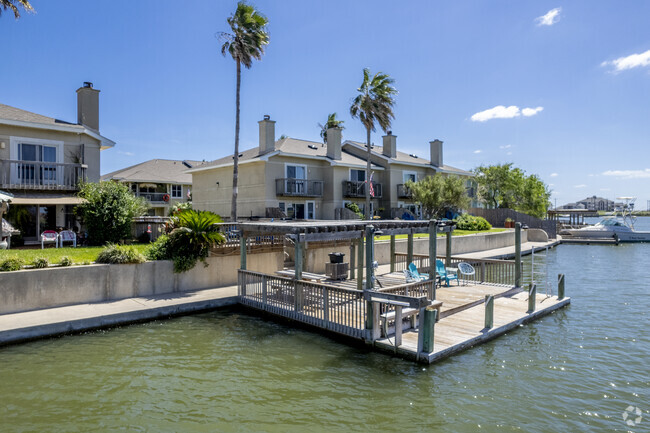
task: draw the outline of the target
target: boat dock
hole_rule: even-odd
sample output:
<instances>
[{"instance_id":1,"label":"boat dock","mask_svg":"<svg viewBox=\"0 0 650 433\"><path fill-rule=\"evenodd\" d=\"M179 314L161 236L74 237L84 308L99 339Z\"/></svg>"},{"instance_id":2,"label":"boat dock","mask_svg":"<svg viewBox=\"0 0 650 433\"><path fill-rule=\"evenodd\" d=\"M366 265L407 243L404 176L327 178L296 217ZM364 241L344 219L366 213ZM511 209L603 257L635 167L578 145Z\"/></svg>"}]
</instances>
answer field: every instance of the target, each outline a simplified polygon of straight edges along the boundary
<instances>
[{"instance_id":1,"label":"boat dock","mask_svg":"<svg viewBox=\"0 0 650 433\"><path fill-rule=\"evenodd\" d=\"M241 224L243 241L249 236L284 235L290 238L295 246L295 268L280 270L274 275L246 270L246 254L244 248L238 273L238 297L241 304L250 308L364 342L373 348L425 363L432 363L503 334L523 324L537 319L569 304L570 300L564 293L564 275L558 276L557 294L549 296L538 294L535 286L521 288L522 277L520 227L516 227L518 242L515 261L462 258L451 256L451 227L439 227L435 221L399 221L359 222L342 221L315 224L311 223ZM351 256L350 279L335 280L323 275L303 273L304 249L307 243L346 239L351 240ZM391 247L391 263L382 267L374 266L374 236L391 234L391 242L396 234L408 234L408 253L397 253ZM429 255L413 255L412 242L414 233L435 233L447 230L447 256L438 258L434 241L429 242ZM470 264L474 271L471 275L458 272L459 279L448 283L432 278L430 262L433 256L444 262L446 269L456 269L461 261ZM414 281L407 280L404 272L411 263L427 277Z\"/></svg>"}]
</instances>

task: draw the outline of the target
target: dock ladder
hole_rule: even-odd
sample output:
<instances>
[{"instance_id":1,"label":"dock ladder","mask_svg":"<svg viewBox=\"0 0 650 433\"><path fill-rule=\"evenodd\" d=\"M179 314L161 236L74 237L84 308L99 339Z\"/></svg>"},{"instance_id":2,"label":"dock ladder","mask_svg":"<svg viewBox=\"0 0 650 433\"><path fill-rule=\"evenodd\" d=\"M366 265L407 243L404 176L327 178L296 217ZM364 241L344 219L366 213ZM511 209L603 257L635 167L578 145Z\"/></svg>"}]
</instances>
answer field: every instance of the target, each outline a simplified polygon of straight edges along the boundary
<instances>
[{"instance_id":1,"label":"dock ladder","mask_svg":"<svg viewBox=\"0 0 650 433\"><path fill-rule=\"evenodd\" d=\"M547 298L553 295L553 287L549 279L548 254L549 247L547 245L544 250L536 253L535 248L532 248L531 263L531 282L538 287L544 286L545 292Z\"/></svg>"}]
</instances>

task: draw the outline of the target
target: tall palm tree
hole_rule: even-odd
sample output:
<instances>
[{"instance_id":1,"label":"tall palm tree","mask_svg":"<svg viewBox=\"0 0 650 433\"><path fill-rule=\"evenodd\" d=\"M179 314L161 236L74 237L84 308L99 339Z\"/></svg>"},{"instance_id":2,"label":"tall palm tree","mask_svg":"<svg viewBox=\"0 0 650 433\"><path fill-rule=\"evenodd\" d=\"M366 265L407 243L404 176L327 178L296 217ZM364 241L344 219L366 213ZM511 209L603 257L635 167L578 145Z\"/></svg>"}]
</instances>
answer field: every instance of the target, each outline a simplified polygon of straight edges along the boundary
<instances>
[{"instance_id":1,"label":"tall palm tree","mask_svg":"<svg viewBox=\"0 0 650 433\"><path fill-rule=\"evenodd\" d=\"M266 29L269 20L252 6L240 0L234 14L227 19L232 33L220 32L219 37L224 42L221 48L221 52L225 57L228 52L236 62L236 114L233 181L233 189L231 213L231 221L236 222L237 216L238 174L239 146L241 66L251 69L253 59L261 60L265 47L269 42L269 35Z\"/></svg>"},{"instance_id":2,"label":"tall palm tree","mask_svg":"<svg viewBox=\"0 0 650 433\"><path fill-rule=\"evenodd\" d=\"M11 9L13 12L16 19L20 18L20 13L17 5L21 6L28 12L32 12L33 8L28 0L0 0L0 16L3 10Z\"/></svg>"},{"instance_id":3,"label":"tall palm tree","mask_svg":"<svg viewBox=\"0 0 650 433\"><path fill-rule=\"evenodd\" d=\"M375 130L375 121L385 132L389 129L391 124L391 120L394 119L393 106L395 102L394 97L398 91L391 85L395 82L389 75L379 72L372 76L368 68L364 68L363 73L363 81L361 85L357 90L358 94L354 99L350 109L350 113L353 118L359 118L366 129L367 135L367 157L366 180L369 183L365 189L366 203L366 219L371 219L372 217L370 210L370 189L369 185L371 170L371 132Z\"/></svg>"},{"instance_id":4,"label":"tall palm tree","mask_svg":"<svg viewBox=\"0 0 650 433\"><path fill-rule=\"evenodd\" d=\"M321 129L320 134L324 144L327 144L327 130L331 128L338 127L342 129L345 128L341 125L345 122L342 120L336 119L337 112L329 114L325 125L318 123L318 125Z\"/></svg>"}]
</instances>

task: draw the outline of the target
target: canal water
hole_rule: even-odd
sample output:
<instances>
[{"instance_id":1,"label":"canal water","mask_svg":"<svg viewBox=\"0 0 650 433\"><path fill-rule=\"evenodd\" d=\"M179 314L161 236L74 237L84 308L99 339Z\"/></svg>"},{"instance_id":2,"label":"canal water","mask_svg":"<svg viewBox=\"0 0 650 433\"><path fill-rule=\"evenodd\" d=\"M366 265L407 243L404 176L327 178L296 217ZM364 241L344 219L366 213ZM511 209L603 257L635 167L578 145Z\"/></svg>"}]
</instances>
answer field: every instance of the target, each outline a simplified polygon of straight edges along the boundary
<instances>
[{"instance_id":1,"label":"canal water","mask_svg":"<svg viewBox=\"0 0 650 433\"><path fill-rule=\"evenodd\" d=\"M432 431L453 432L650 431L650 334L648 330L650 305L650 244L620 245L561 245L546 256L550 275L565 272L571 306L488 343L428 367L342 344L322 335L291 328L231 309L0 348L0 432L36 432L141 431L164 432L299 432ZM630 427L623 416L629 406L640 409L641 415L628 413L627 420L641 423ZM636 228L650 230L650 218L640 218Z\"/></svg>"}]
</instances>

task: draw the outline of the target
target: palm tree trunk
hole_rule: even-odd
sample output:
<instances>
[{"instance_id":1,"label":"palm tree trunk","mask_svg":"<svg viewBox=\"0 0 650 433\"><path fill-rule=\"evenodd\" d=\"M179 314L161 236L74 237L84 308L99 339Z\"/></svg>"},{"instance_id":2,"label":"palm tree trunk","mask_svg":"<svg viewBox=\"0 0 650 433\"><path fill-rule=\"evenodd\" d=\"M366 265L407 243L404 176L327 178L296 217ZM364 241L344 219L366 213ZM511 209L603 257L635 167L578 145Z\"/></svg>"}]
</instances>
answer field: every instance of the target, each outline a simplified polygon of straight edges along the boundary
<instances>
[{"instance_id":1,"label":"palm tree trunk","mask_svg":"<svg viewBox=\"0 0 650 433\"><path fill-rule=\"evenodd\" d=\"M370 185L371 163L371 146L370 142L371 138L371 131L369 127L367 127L367 158L366 181L366 185L365 192L366 199L365 201L366 203L365 208L366 220L371 220L372 218L370 207Z\"/></svg>"},{"instance_id":2,"label":"palm tree trunk","mask_svg":"<svg viewBox=\"0 0 650 433\"><path fill-rule=\"evenodd\" d=\"M238 60L236 63L236 115L235 138L234 158L233 175L232 204L231 202L231 220L233 223L237 222L237 207L238 185L238 169L239 147L240 117L240 97L241 75L241 65Z\"/></svg>"}]
</instances>

